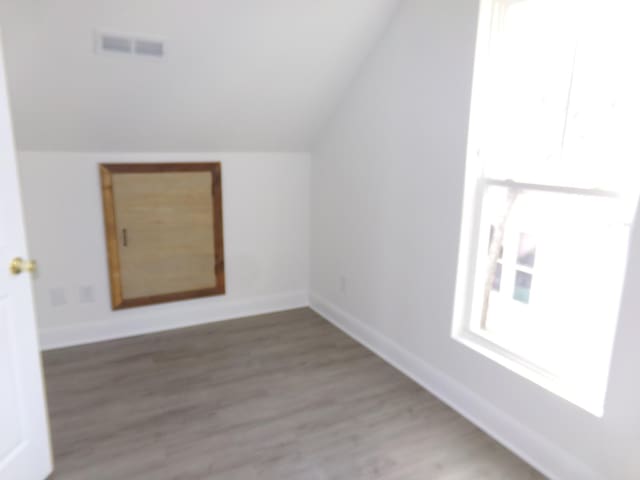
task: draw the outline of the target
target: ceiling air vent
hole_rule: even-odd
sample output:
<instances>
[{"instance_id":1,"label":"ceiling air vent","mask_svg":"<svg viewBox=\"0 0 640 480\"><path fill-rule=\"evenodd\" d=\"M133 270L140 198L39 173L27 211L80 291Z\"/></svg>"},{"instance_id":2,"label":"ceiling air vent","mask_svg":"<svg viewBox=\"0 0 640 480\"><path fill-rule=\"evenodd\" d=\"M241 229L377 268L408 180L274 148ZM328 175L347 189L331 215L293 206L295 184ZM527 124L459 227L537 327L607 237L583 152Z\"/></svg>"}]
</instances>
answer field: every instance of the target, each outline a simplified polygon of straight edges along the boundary
<instances>
[{"instance_id":1,"label":"ceiling air vent","mask_svg":"<svg viewBox=\"0 0 640 480\"><path fill-rule=\"evenodd\" d=\"M104 52L121 53L125 53L130 54L132 51L132 39L127 37L119 36L112 34L100 34L98 46L100 51Z\"/></svg>"},{"instance_id":2,"label":"ceiling air vent","mask_svg":"<svg viewBox=\"0 0 640 480\"><path fill-rule=\"evenodd\" d=\"M137 56L159 59L165 57L165 46L163 41L133 35L110 33L99 31L96 34L96 53L105 54L113 54Z\"/></svg>"},{"instance_id":3,"label":"ceiling air vent","mask_svg":"<svg viewBox=\"0 0 640 480\"><path fill-rule=\"evenodd\" d=\"M135 43L134 50L135 54L160 58L164 56L164 46L163 42L151 40L135 39Z\"/></svg>"}]
</instances>

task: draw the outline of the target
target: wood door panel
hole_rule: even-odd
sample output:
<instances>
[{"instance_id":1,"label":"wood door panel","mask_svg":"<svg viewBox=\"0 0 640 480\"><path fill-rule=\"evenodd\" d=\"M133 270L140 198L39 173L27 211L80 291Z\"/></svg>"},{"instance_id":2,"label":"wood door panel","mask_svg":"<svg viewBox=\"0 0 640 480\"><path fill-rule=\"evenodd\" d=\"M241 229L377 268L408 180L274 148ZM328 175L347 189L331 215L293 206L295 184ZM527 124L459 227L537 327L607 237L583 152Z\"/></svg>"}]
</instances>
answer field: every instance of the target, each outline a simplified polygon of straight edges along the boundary
<instances>
[{"instance_id":1,"label":"wood door panel","mask_svg":"<svg viewBox=\"0 0 640 480\"><path fill-rule=\"evenodd\" d=\"M113 307L117 308L224 293L220 167L218 163L204 164L102 165L102 176L110 264Z\"/></svg>"}]
</instances>

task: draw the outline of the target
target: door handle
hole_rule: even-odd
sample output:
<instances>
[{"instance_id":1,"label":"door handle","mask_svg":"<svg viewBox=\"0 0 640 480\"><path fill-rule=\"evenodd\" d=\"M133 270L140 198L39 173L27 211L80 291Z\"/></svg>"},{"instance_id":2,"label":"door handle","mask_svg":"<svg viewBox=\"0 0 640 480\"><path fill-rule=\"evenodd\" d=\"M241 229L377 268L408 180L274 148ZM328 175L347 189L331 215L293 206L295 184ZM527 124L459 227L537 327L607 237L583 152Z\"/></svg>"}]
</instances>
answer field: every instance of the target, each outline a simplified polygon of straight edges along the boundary
<instances>
[{"instance_id":1,"label":"door handle","mask_svg":"<svg viewBox=\"0 0 640 480\"><path fill-rule=\"evenodd\" d=\"M25 271L31 273L35 272L37 268L37 262L34 260L25 260L20 257L15 257L11 262L9 267L10 273L14 275L18 275Z\"/></svg>"}]
</instances>

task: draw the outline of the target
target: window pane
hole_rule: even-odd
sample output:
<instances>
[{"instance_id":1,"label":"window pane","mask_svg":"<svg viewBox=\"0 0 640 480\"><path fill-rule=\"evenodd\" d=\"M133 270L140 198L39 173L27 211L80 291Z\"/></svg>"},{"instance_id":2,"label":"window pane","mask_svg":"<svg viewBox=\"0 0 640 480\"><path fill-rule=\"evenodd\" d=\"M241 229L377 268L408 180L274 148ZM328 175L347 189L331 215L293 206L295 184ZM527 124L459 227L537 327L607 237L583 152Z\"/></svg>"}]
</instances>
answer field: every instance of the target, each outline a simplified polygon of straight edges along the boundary
<instances>
[{"instance_id":1,"label":"window pane","mask_svg":"<svg viewBox=\"0 0 640 480\"><path fill-rule=\"evenodd\" d=\"M567 335L584 326L576 324L578 318L587 319L594 325L618 302L622 281L629 230L629 220L617 199L532 190L516 187L489 186L486 191L482 205L481 230L488 233L482 246L482 254L476 257L476 278L474 284L473 324L479 328L498 332L508 328L516 328L515 334L527 338L535 333L544 337L547 329L555 331L554 341L564 341L558 330L565 329ZM503 231L503 258L498 258L486 253L492 225L494 238L499 230ZM535 275L535 297L530 296ZM493 295L498 290L507 295Z\"/></svg>"},{"instance_id":2,"label":"window pane","mask_svg":"<svg viewBox=\"0 0 640 480\"><path fill-rule=\"evenodd\" d=\"M528 304L530 296L533 275L528 273L520 271L517 271L516 274L515 285L513 297L516 300L523 303Z\"/></svg>"},{"instance_id":3,"label":"window pane","mask_svg":"<svg viewBox=\"0 0 640 480\"><path fill-rule=\"evenodd\" d=\"M517 263L522 266L533 267L535 262L536 248L535 236L525 233L520 233L520 239L518 253Z\"/></svg>"},{"instance_id":4,"label":"window pane","mask_svg":"<svg viewBox=\"0 0 640 480\"><path fill-rule=\"evenodd\" d=\"M637 139L640 98L637 87L640 81L640 70L636 64L627 59L637 56L638 38L638 27L631 24L638 19L638 14L621 14L621 4L611 8L596 7L597 2L584 2L580 5L581 15L585 15L589 25L599 25L599 32L581 36L576 53L573 79L569 103L561 169L565 174L568 184L593 185L607 189L632 193L637 190L639 146ZM637 0L628 4L638 4Z\"/></svg>"},{"instance_id":5,"label":"window pane","mask_svg":"<svg viewBox=\"0 0 640 480\"><path fill-rule=\"evenodd\" d=\"M576 45L575 14L567 3L553 0L522 0L515 2L500 2L501 11L490 40L491 45L486 73L487 109L483 113L482 141L481 150L486 175L493 178L500 178L532 183L547 183L557 175L564 133L567 102L571 85L572 71Z\"/></svg>"},{"instance_id":6,"label":"window pane","mask_svg":"<svg viewBox=\"0 0 640 480\"><path fill-rule=\"evenodd\" d=\"M492 289L495 291L500 291L501 282L502 274L502 265L499 263L497 263L492 282Z\"/></svg>"},{"instance_id":7,"label":"window pane","mask_svg":"<svg viewBox=\"0 0 640 480\"><path fill-rule=\"evenodd\" d=\"M491 178L510 179L526 183L548 184L636 192L640 165L637 161L640 145L637 141L637 112L640 107L640 95L636 86L640 80L640 69L628 60L636 55L638 37L629 21L625 19L626 28L619 28L621 17L618 9L597 7L597 2L577 2L565 0L505 0L495 2L499 7L493 25L483 87L483 98L486 106L482 114L481 143L480 148L486 175ZM577 9L586 25L599 25L599 34L578 35Z\"/></svg>"}]
</instances>

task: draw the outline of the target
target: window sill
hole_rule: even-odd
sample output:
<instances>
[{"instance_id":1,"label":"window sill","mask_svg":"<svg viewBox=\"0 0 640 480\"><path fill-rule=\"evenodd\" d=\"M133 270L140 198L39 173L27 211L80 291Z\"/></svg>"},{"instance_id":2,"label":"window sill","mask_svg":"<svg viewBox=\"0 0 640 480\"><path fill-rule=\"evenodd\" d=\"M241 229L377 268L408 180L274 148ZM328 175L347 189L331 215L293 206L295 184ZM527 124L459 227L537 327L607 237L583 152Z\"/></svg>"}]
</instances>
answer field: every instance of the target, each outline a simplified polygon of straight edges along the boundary
<instances>
[{"instance_id":1,"label":"window sill","mask_svg":"<svg viewBox=\"0 0 640 480\"><path fill-rule=\"evenodd\" d=\"M530 381L551 393L560 397L574 405L599 418L603 416L604 408L605 387L595 388L589 385L577 384L559 376L532 363L496 341L486 334L475 332L469 329L463 329L453 333L453 339L507 369Z\"/></svg>"}]
</instances>

